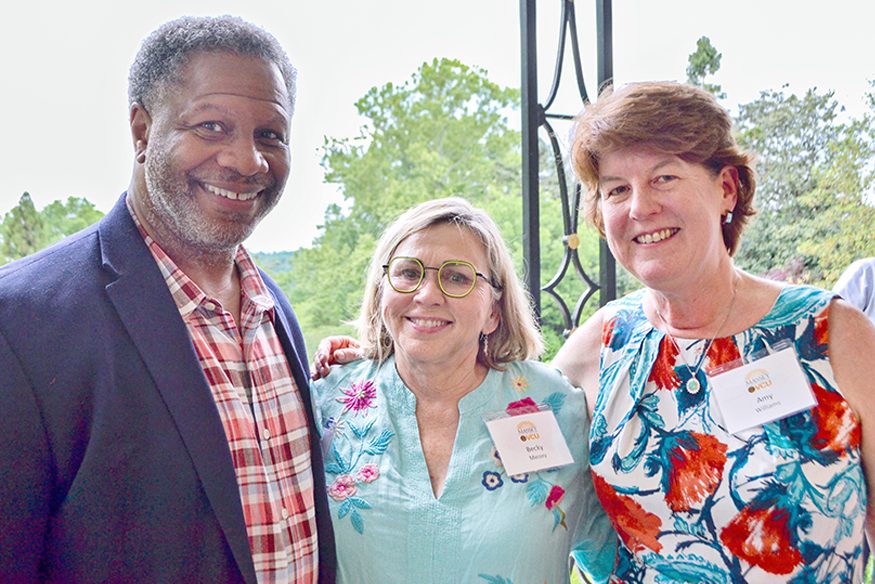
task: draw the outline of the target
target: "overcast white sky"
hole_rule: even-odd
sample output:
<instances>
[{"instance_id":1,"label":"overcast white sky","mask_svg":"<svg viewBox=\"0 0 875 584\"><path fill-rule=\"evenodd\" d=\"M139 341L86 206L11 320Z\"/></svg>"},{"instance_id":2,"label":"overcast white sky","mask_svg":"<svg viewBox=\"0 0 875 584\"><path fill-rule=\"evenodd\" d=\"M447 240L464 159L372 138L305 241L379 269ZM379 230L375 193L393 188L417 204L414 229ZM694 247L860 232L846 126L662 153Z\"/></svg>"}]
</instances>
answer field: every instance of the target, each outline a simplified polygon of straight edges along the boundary
<instances>
[{"instance_id":1,"label":"overcast white sky","mask_svg":"<svg viewBox=\"0 0 875 584\"><path fill-rule=\"evenodd\" d=\"M323 184L319 150L326 137L355 136L362 122L353 105L370 87L406 81L423 61L446 56L488 70L490 79L504 86L520 86L519 0L443 0L429 3L398 0L151 0L141 3L89 0L19 0L4 9L4 31L0 38L0 69L3 81L0 101L0 214L14 206L24 191L29 191L38 208L69 196L85 197L106 213L128 184L133 157L127 124L126 86L128 70L143 38L163 22L182 15L236 14L267 29L278 38L299 70L298 106L293 128L293 167L283 200L247 244L252 251L281 251L309 245L329 203L342 201L334 186ZM712 81L723 85L729 109L754 100L762 89L780 89L786 82L797 95L812 87L835 90L837 99L855 116L864 110L862 98L875 71L874 0L735 0L731 3L706 0L613 0L614 70L617 83L651 79L684 80L687 58L705 34L723 55L721 71ZM555 55L559 0L539 0L541 100L545 99ZM575 1L589 91L595 86L595 1ZM570 91L570 75L562 85Z\"/></svg>"}]
</instances>

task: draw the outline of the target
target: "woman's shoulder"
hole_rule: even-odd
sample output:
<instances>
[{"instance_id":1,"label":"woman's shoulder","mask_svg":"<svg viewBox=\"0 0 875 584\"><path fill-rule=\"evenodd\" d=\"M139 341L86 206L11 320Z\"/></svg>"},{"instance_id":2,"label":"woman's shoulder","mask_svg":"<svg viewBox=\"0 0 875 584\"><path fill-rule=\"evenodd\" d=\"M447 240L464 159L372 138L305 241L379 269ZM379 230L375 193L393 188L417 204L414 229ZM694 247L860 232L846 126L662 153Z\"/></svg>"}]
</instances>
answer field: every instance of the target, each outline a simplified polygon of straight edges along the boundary
<instances>
[{"instance_id":1,"label":"woman's shoulder","mask_svg":"<svg viewBox=\"0 0 875 584\"><path fill-rule=\"evenodd\" d=\"M583 393L580 389L572 384L570 380L557 368L539 361L527 360L522 360L509 363L505 370L494 370L493 379L511 398L517 395L522 399L529 397L536 401L545 399L549 396L558 394L565 395L577 395Z\"/></svg>"},{"instance_id":2,"label":"woman's shoulder","mask_svg":"<svg viewBox=\"0 0 875 584\"><path fill-rule=\"evenodd\" d=\"M787 284L782 287L770 311L760 323L762 327L786 326L792 323L801 321L820 314L825 310L836 296L833 292L809 285L797 285Z\"/></svg>"},{"instance_id":3,"label":"woman's shoulder","mask_svg":"<svg viewBox=\"0 0 875 584\"><path fill-rule=\"evenodd\" d=\"M575 432L579 430L588 428L588 419L586 395L583 390L573 385L559 369L541 362L528 360L512 362L505 371L494 373L494 380L500 384L498 387L491 386L490 407L507 412L520 408L535 408L552 411L563 431Z\"/></svg>"},{"instance_id":4,"label":"woman's shoulder","mask_svg":"<svg viewBox=\"0 0 875 584\"><path fill-rule=\"evenodd\" d=\"M525 375L542 380L563 384L572 385L559 369L549 364L540 361L530 360L518 360L507 365L506 369L498 373L504 376L512 376Z\"/></svg>"},{"instance_id":5,"label":"woman's shoulder","mask_svg":"<svg viewBox=\"0 0 875 584\"><path fill-rule=\"evenodd\" d=\"M364 382L375 379L379 367L371 360L364 359L341 365L333 365L328 375L312 382L311 386L313 393L317 396L324 395L338 391L342 387L350 386L354 382Z\"/></svg>"},{"instance_id":6,"label":"woman's shoulder","mask_svg":"<svg viewBox=\"0 0 875 584\"><path fill-rule=\"evenodd\" d=\"M785 284L782 289L778 299L785 302L810 302L815 303L820 302L829 301L837 295L834 292L814 286L809 285Z\"/></svg>"}]
</instances>

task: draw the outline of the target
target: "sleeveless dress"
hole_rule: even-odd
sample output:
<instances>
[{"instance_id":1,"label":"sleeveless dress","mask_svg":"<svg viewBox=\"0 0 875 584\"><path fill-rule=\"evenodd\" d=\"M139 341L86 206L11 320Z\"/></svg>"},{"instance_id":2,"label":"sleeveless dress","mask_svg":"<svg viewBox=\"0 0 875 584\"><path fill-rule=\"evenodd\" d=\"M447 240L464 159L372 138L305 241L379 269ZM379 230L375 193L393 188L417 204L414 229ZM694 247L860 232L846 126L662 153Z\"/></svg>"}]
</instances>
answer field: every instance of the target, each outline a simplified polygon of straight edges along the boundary
<instances>
[{"instance_id":1,"label":"sleeveless dress","mask_svg":"<svg viewBox=\"0 0 875 584\"><path fill-rule=\"evenodd\" d=\"M642 309L643 290L609 304L603 332L599 394L591 426L591 466L598 495L622 541L611 582L641 582L750 583L757 582L854 583L862 581L866 487L861 465L859 422L836 385L828 354L828 308L834 294L806 286L785 286L770 312L755 326L732 337L715 339L696 378L702 385L698 392L685 389L708 341L676 339L684 358L669 337L651 326ZM819 405L812 409L733 434L727 432L706 371L741 358L746 364L790 341Z\"/></svg>"}]
</instances>

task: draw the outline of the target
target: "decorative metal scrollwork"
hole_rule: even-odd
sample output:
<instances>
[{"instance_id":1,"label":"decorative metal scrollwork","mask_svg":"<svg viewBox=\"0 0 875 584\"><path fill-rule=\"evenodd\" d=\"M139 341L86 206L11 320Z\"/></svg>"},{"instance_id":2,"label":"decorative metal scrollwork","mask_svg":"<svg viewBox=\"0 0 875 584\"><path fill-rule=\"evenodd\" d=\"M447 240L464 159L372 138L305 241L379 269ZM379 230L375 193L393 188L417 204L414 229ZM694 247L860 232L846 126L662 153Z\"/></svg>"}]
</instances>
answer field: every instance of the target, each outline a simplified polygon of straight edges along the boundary
<instances>
[{"instance_id":1,"label":"decorative metal scrollwork","mask_svg":"<svg viewBox=\"0 0 875 584\"><path fill-rule=\"evenodd\" d=\"M613 260L603 240L601 245L598 283L588 275L581 264L578 252L580 240L578 233L578 220L581 195L580 185L575 182L570 189L561 146L549 119L572 120L575 114L549 112L559 92L567 41L570 37L576 85L582 109L589 100L585 84L580 53L573 0L562 0L558 47L552 82L544 106L537 102L537 80L535 18L535 0L521 0L522 63L523 151L524 259L527 267L526 282L532 294L536 311L540 315L540 292L547 294L555 301L564 320L566 335L579 325L584 307L596 291L601 291L600 303L603 304L616 296L616 278ZM563 215L564 237L563 257L555 274L546 285L540 286L539 200L538 143L537 134L540 127L546 131L555 166ZM611 0L596 0L598 48L598 87L612 77L611 50ZM568 273L570 267L585 287L571 311L557 289Z\"/></svg>"}]
</instances>

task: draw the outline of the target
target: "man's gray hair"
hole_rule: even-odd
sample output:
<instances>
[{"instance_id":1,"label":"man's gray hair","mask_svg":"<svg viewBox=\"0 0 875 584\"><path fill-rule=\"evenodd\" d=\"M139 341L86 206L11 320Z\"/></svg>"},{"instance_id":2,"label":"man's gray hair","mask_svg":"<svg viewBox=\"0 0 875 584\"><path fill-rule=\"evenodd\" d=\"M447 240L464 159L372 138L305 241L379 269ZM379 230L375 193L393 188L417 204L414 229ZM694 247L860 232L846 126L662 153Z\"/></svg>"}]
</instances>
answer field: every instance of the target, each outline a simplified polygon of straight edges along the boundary
<instances>
[{"instance_id":1,"label":"man's gray hair","mask_svg":"<svg viewBox=\"0 0 875 584\"><path fill-rule=\"evenodd\" d=\"M276 65L282 74L288 92L290 113L294 111L296 84L296 71L276 38L263 29L234 16L225 15L216 17L182 17L164 24L149 35L144 41L130 69L128 94L129 104L140 103L148 112L169 85L181 82L179 72L193 55L203 53L217 53L226 52L241 56L257 58Z\"/></svg>"}]
</instances>

